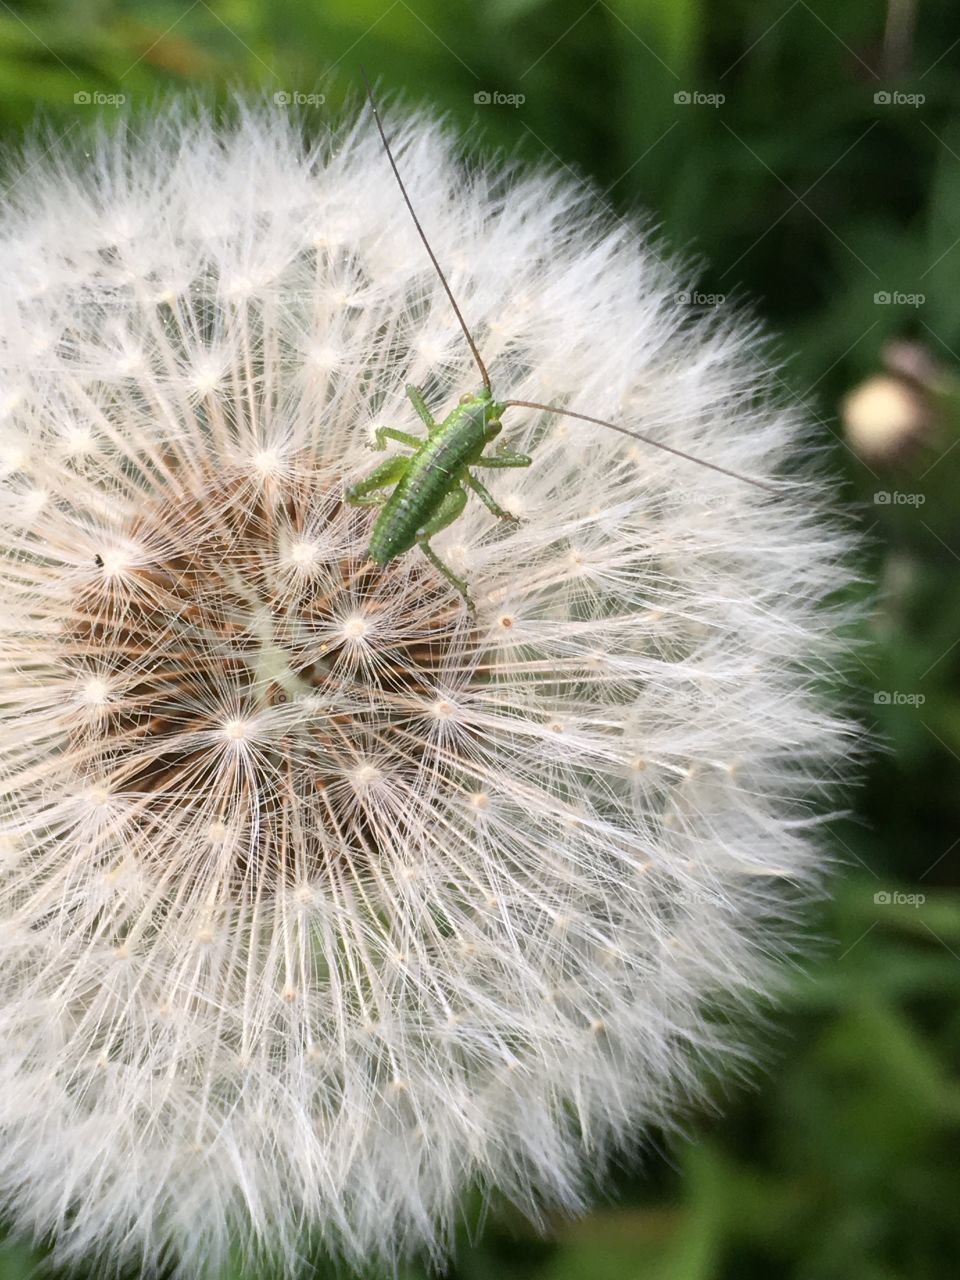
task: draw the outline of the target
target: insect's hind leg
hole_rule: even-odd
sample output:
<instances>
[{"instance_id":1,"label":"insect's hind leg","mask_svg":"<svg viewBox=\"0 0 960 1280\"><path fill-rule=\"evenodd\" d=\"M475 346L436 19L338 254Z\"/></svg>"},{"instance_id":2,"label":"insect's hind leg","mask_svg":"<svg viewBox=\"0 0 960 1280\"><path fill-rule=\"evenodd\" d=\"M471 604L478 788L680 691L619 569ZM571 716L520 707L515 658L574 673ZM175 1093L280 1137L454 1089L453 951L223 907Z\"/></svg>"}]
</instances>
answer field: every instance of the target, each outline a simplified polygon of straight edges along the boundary
<instances>
[{"instance_id":1,"label":"insect's hind leg","mask_svg":"<svg viewBox=\"0 0 960 1280\"><path fill-rule=\"evenodd\" d=\"M408 458L401 456L386 460L376 468L368 477L347 489L343 498L349 505L372 507L381 505L385 500L377 491L398 483L405 473L408 465Z\"/></svg>"},{"instance_id":2,"label":"insect's hind leg","mask_svg":"<svg viewBox=\"0 0 960 1280\"><path fill-rule=\"evenodd\" d=\"M479 480L466 470L462 481L475 493L492 513L500 519L517 523L518 518L498 504L493 496Z\"/></svg>"},{"instance_id":3,"label":"insect's hind leg","mask_svg":"<svg viewBox=\"0 0 960 1280\"><path fill-rule=\"evenodd\" d=\"M467 500L467 493L458 485L455 489L448 493L441 503L435 514L418 533L417 543L428 560L451 584L462 598L468 610L472 614L476 612L466 581L454 573L431 548L429 541L431 537L454 522L461 515Z\"/></svg>"},{"instance_id":4,"label":"insect's hind leg","mask_svg":"<svg viewBox=\"0 0 960 1280\"><path fill-rule=\"evenodd\" d=\"M507 451L493 455L479 457L474 465L491 469L521 468L531 466L533 459L527 455Z\"/></svg>"}]
</instances>

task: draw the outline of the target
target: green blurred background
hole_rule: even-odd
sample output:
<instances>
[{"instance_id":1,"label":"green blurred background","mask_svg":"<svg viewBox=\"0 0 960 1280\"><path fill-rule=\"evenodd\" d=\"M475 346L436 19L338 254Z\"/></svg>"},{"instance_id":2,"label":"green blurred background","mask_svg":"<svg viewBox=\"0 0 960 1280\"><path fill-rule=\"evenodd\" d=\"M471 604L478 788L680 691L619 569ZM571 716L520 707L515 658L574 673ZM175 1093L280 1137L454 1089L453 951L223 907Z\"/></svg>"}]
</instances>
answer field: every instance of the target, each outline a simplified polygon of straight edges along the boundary
<instances>
[{"instance_id":1,"label":"green blurred background","mask_svg":"<svg viewBox=\"0 0 960 1280\"><path fill-rule=\"evenodd\" d=\"M827 461L841 480L841 503L865 530L858 595L868 604L853 678L835 689L886 745L840 781L855 812L831 829L838 865L834 897L809 924L817 945L763 1034L756 1085L717 1094L723 1111L694 1115L685 1141L648 1134L643 1161L617 1172L594 1213L543 1238L505 1209L493 1211L480 1231L466 1230L452 1275L460 1280L907 1280L960 1276L960 1085L957 1068L960 1045L960 519L960 122L960 18L953 0L713 0L492 0L471 9L447 0L35 0L0 2L0 128L13 141L40 110L60 135L117 110L113 96L146 107L158 90L243 85L272 94L323 94L325 105L304 108L309 126L321 129L358 87L358 64L408 100L447 112L458 129L536 162L545 156L594 186L613 215L648 210L673 244L702 258L701 294L751 300L775 332L784 396L805 403ZM43 1253L12 1243L0 1249L0 1280L33 1274ZM853 388L887 371L849 410L851 437L842 405Z\"/></svg>"}]
</instances>

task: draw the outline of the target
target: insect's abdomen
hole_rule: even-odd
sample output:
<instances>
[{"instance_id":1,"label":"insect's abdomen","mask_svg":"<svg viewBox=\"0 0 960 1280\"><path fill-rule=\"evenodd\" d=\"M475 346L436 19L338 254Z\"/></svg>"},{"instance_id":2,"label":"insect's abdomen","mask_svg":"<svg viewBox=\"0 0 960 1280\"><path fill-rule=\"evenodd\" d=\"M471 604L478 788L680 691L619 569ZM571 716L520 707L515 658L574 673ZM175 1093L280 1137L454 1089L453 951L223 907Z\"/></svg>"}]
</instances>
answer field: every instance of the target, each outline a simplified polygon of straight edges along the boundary
<instances>
[{"instance_id":1,"label":"insect's abdomen","mask_svg":"<svg viewBox=\"0 0 960 1280\"><path fill-rule=\"evenodd\" d=\"M419 532L436 513L443 500L457 485L463 467L475 461L481 455L485 442L484 427L489 405L474 403L455 408L411 458L406 475L398 483L375 522L368 553L377 564L385 564L413 547Z\"/></svg>"}]
</instances>

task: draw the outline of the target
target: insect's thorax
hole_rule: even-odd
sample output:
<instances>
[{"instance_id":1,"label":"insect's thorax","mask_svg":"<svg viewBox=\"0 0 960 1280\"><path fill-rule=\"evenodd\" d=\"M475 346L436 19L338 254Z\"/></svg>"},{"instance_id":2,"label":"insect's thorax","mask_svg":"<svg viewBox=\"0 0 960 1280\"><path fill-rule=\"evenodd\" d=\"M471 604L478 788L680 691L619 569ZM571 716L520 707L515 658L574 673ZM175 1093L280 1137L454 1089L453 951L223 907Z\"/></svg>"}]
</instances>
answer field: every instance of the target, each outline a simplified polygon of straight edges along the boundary
<instances>
[{"instance_id":1,"label":"insect's thorax","mask_svg":"<svg viewBox=\"0 0 960 1280\"><path fill-rule=\"evenodd\" d=\"M426 444L427 448L436 443L446 447L451 456L461 451L478 458L487 442L487 429L489 424L499 420L503 407L489 397L489 393L480 393L460 402L442 421L438 422L430 433Z\"/></svg>"}]
</instances>

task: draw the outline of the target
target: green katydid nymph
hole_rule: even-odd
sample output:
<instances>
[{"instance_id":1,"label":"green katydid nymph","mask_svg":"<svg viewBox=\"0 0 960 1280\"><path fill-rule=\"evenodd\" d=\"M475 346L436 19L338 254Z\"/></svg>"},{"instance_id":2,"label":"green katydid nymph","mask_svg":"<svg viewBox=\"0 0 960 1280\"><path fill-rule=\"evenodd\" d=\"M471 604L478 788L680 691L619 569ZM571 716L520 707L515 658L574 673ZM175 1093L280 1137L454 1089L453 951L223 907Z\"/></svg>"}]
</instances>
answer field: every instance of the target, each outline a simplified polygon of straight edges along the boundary
<instances>
[{"instance_id":1,"label":"green katydid nymph","mask_svg":"<svg viewBox=\"0 0 960 1280\"><path fill-rule=\"evenodd\" d=\"M512 407L531 408L600 425L689 461L769 491L775 491L772 485L699 458L613 422L549 404L515 399L495 400L489 373L411 202L388 141L373 92L365 74L361 72L382 143L407 208L466 339L482 379L482 390L462 396L458 405L439 422L435 421L418 387L407 385L407 395L428 432L425 438L382 425L375 431L376 449L384 450L390 440L410 447L413 455L397 455L383 462L367 478L349 488L344 497L349 504L381 508L373 527L368 552L370 559L381 567L418 545L431 564L453 585L471 613L475 610L467 584L432 550L430 539L461 516L470 490L501 520L514 520L473 473L471 467L496 469L529 467L534 459L500 446L492 456L483 452L501 432L503 411Z\"/></svg>"},{"instance_id":2,"label":"green katydid nymph","mask_svg":"<svg viewBox=\"0 0 960 1280\"><path fill-rule=\"evenodd\" d=\"M418 389L409 384L405 391L428 430L426 440L385 426L376 430L376 448L384 449L388 439L413 447L414 455L391 457L347 493L350 504L380 506L383 501L377 494L389 486L395 485L373 527L368 556L381 566L417 545L436 568L451 582L472 611L472 603L467 586L432 550L429 538L455 521L466 505L468 489L474 492L499 519L513 520L471 471L471 467L500 468L528 467L533 460L527 455L503 451L487 457L483 451L502 431L500 416L505 406L493 400L489 386L476 394L465 394L455 409L440 423L435 422Z\"/></svg>"}]
</instances>

